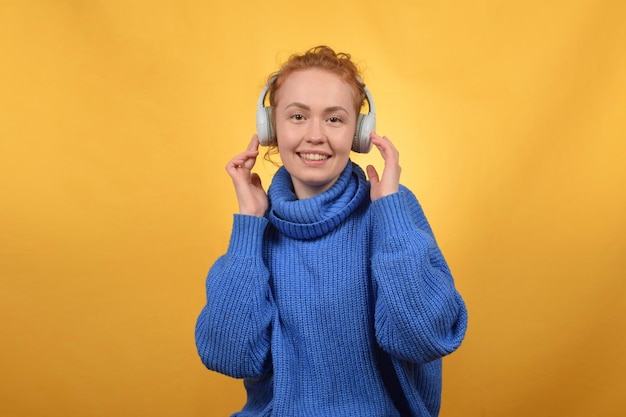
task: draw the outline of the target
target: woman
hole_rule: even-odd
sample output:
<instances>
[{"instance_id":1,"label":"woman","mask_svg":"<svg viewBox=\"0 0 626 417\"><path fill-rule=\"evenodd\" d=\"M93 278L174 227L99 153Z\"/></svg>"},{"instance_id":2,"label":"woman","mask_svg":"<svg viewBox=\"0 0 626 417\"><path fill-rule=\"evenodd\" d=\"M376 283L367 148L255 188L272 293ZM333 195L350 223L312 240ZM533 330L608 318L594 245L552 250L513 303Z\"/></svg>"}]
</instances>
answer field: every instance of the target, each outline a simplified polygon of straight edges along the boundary
<instances>
[{"instance_id":1,"label":"woman","mask_svg":"<svg viewBox=\"0 0 626 417\"><path fill-rule=\"evenodd\" d=\"M365 87L350 56L322 46L291 57L268 83L274 139L282 162L266 194L257 175L251 172L258 156L259 138L254 135L246 150L233 158L225 167L233 182L240 210L235 216L228 251L211 267L207 279L207 303L197 320L196 344L203 363L210 369L243 380L248 395L246 405L235 416L438 416L441 394L441 358L457 349L465 335L467 311L416 197L400 183L399 153L388 138L371 131L369 138L384 160L382 176L370 165L365 172L349 159L361 107L366 97Z\"/></svg>"}]
</instances>

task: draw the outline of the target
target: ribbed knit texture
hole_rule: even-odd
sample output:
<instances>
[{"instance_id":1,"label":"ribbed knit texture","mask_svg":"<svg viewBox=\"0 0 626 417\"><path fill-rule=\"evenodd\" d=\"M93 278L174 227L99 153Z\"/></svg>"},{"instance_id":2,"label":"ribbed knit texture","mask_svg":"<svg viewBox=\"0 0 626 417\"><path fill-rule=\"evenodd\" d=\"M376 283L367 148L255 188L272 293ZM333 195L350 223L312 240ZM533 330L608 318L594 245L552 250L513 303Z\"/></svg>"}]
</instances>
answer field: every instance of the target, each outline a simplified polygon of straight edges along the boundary
<instances>
[{"instance_id":1,"label":"ribbed knit texture","mask_svg":"<svg viewBox=\"0 0 626 417\"><path fill-rule=\"evenodd\" d=\"M369 185L362 170L350 162L336 183L328 191L311 199L297 200L288 173L282 168L277 172L268 191L271 206L265 219L235 214L228 252L212 266L207 279L207 302L196 323L196 343L202 361L208 368L244 380L249 400L236 416L438 416L441 393L441 358L455 350L464 338L467 322L467 312L421 208L413 194L402 185L398 193L370 202Z\"/></svg>"}]
</instances>

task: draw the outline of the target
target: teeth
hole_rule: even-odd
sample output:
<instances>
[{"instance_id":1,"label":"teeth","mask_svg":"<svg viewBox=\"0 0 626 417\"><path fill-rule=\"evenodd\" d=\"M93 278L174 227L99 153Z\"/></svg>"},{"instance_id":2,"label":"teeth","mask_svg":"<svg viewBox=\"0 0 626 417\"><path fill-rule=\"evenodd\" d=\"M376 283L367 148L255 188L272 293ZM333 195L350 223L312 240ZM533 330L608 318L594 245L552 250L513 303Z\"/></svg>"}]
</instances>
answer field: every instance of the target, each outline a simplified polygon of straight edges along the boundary
<instances>
[{"instance_id":1,"label":"teeth","mask_svg":"<svg viewBox=\"0 0 626 417\"><path fill-rule=\"evenodd\" d=\"M311 160L315 161L328 159L328 157L329 156L320 154L312 153L308 154L302 153L301 152L300 157L306 160Z\"/></svg>"}]
</instances>

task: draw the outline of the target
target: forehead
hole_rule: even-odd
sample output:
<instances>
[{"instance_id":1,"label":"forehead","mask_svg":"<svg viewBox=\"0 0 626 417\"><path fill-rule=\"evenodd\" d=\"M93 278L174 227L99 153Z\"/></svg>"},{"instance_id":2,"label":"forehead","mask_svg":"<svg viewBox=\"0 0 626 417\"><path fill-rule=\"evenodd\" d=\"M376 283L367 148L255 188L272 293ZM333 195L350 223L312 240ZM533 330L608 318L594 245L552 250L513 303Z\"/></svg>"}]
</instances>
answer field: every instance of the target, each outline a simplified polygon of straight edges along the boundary
<instances>
[{"instance_id":1,"label":"forehead","mask_svg":"<svg viewBox=\"0 0 626 417\"><path fill-rule=\"evenodd\" d=\"M354 108L356 103L355 92L353 87L345 81L338 75L328 71L319 69L308 69L306 70L296 71L288 75L282 82L280 87L277 92L277 105L287 105L291 102L298 102L308 104L339 105Z\"/></svg>"}]
</instances>

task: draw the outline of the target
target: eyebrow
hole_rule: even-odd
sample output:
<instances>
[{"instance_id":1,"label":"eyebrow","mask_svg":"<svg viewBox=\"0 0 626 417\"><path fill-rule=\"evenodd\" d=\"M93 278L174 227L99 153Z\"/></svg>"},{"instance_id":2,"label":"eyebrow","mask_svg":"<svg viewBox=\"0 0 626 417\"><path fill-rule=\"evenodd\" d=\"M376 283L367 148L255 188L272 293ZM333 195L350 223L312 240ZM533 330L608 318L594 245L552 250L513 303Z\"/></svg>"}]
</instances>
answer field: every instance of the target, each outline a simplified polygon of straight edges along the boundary
<instances>
[{"instance_id":1,"label":"eyebrow","mask_svg":"<svg viewBox=\"0 0 626 417\"><path fill-rule=\"evenodd\" d=\"M324 109L324 113L329 113L339 111L345 112L346 114L350 114L349 113L344 107L340 106L332 106ZM286 106L285 109L289 108L294 107L309 111L311 110L309 106L305 104L297 102L293 102Z\"/></svg>"}]
</instances>

